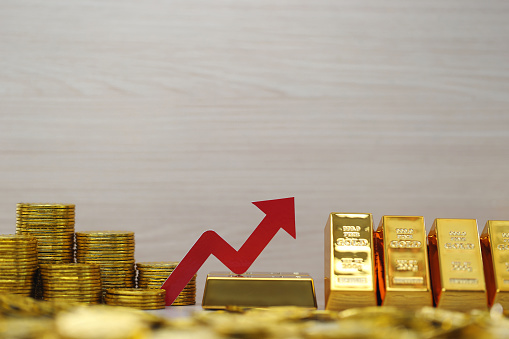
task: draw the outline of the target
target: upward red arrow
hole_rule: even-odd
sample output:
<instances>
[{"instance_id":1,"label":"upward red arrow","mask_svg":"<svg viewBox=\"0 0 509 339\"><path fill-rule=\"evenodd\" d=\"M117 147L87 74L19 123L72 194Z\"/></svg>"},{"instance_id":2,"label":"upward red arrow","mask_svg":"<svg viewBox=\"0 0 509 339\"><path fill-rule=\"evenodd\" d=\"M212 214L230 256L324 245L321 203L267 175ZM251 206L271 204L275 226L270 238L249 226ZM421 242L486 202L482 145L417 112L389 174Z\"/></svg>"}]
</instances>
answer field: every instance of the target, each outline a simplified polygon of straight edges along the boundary
<instances>
[{"instance_id":1,"label":"upward red arrow","mask_svg":"<svg viewBox=\"0 0 509 339\"><path fill-rule=\"evenodd\" d=\"M295 223L294 197L281 199L253 202L256 206L266 214L264 218L238 251L236 250L214 231L210 230L203 233L165 282L161 288L166 290L166 305L171 305L180 293L211 254L212 254L233 272L239 274L246 272L251 265L275 235L281 227L295 239L296 238Z\"/></svg>"}]
</instances>

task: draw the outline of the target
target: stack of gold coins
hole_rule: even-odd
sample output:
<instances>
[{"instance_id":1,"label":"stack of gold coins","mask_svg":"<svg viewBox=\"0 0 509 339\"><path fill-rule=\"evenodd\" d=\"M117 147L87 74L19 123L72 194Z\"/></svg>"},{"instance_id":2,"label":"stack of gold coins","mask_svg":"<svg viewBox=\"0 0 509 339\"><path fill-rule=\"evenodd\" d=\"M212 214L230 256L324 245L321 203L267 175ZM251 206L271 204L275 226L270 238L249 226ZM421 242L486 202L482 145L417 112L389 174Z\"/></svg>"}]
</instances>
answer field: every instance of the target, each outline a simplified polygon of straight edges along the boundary
<instances>
[{"instance_id":1,"label":"stack of gold coins","mask_svg":"<svg viewBox=\"0 0 509 339\"><path fill-rule=\"evenodd\" d=\"M43 286L43 300L58 300L70 302L77 302L95 304L101 302L102 293L100 269L98 265L90 264L41 264L40 267Z\"/></svg>"},{"instance_id":2,"label":"stack of gold coins","mask_svg":"<svg viewBox=\"0 0 509 339\"><path fill-rule=\"evenodd\" d=\"M135 284L134 254L135 248L134 233L126 231L86 231L76 233L76 258L78 263L94 263L100 266L103 291L112 288L133 288Z\"/></svg>"},{"instance_id":3,"label":"stack of gold coins","mask_svg":"<svg viewBox=\"0 0 509 339\"><path fill-rule=\"evenodd\" d=\"M136 264L138 272L138 287L140 288L159 289L179 263L177 262L140 262ZM194 305L196 302L196 274L179 295L172 305L173 306Z\"/></svg>"},{"instance_id":4,"label":"stack of gold coins","mask_svg":"<svg viewBox=\"0 0 509 339\"><path fill-rule=\"evenodd\" d=\"M104 299L106 304L117 306L123 306L146 310L155 309L165 309L165 301L166 291L162 289L151 289L129 288L124 289L107 289L106 294Z\"/></svg>"},{"instance_id":5,"label":"stack of gold coins","mask_svg":"<svg viewBox=\"0 0 509 339\"><path fill-rule=\"evenodd\" d=\"M29 296L33 293L34 277L38 266L37 253L37 241L34 237L23 235L6 234L8 235L0 235L0 293L13 293L25 296Z\"/></svg>"},{"instance_id":6,"label":"stack of gold coins","mask_svg":"<svg viewBox=\"0 0 509 339\"><path fill-rule=\"evenodd\" d=\"M74 261L74 237L75 215L75 205L53 204L31 204L19 203L17 205L16 234L31 235L37 239L38 259L39 263L70 263Z\"/></svg>"}]
</instances>

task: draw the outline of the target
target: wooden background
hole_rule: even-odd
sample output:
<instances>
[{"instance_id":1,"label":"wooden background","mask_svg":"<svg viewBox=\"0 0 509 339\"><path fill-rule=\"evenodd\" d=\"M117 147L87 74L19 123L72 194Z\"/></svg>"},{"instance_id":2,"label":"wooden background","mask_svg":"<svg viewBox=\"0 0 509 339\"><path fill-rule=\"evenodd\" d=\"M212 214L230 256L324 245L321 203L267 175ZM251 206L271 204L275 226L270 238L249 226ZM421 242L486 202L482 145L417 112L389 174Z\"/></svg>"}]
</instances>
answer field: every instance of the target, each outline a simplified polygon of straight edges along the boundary
<instances>
[{"instance_id":1,"label":"wooden background","mask_svg":"<svg viewBox=\"0 0 509 339\"><path fill-rule=\"evenodd\" d=\"M280 231L252 267L252 271L307 271L315 278L319 303L323 306L323 228L330 212L372 212L376 225L383 214L424 215L428 229L436 217L477 218L481 229L487 219L509 219L509 3L505 1L437 0L418 2L402 0L230 1L2 0L0 8L0 233L14 233L16 202L60 202L77 204L77 230L135 230L137 260L180 260L204 230L214 229L238 249L264 215L249 202L294 196L296 203L297 241ZM218 260L211 258L199 272L199 300L207 272L224 269Z\"/></svg>"}]
</instances>

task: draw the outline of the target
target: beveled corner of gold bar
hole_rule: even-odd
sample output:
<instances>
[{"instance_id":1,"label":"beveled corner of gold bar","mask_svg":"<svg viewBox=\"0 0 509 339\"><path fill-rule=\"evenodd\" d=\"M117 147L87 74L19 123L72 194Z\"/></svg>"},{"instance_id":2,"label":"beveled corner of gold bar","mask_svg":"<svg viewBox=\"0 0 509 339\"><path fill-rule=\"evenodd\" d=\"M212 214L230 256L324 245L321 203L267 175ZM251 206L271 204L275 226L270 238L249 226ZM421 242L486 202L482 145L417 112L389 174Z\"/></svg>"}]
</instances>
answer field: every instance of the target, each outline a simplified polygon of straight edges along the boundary
<instances>
[{"instance_id":1,"label":"beveled corner of gold bar","mask_svg":"<svg viewBox=\"0 0 509 339\"><path fill-rule=\"evenodd\" d=\"M500 303L506 311L509 307L509 221L495 221L491 220L487 222L481 235L481 246L484 264L484 268L488 298L488 303L489 307L496 303Z\"/></svg>"},{"instance_id":2,"label":"beveled corner of gold bar","mask_svg":"<svg viewBox=\"0 0 509 339\"><path fill-rule=\"evenodd\" d=\"M373 226L372 215L368 213L331 213L325 228L325 256L325 310L342 310L355 307L377 306L376 288L376 279L374 265Z\"/></svg>"},{"instance_id":3,"label":"beveled corner of gold bar","mask_svg":"<svg viewBox=\"0 0 509 339\"><path fill-rule=\"evenodd\" d=\"M383 216L375 234L376 250L376 267L378 278L378 283L382 306L394 306L405 309L416 309L425 306L432 306L433 302L429 275L426 234L423 216Z\"/></svg>"},{"instance_id":4,"label":"beveled corner of gold bar","mask_svg":"<svg viewBox=\"0 0 509 339\"><path fill-rule=\"evenodd\" d=\"M435 219L428 236L429 256L433 295L436 307L450 310L467 312L473 309L487 309L487 296L477 223L476 219Z\"/></svg>"},{"instance_id":5,"label":"beveled corner of gold bar","mask_svg":"<svg viewBox=\"0 0 509 339\"><path fill-rule=\"evenodd\" d=\"M224 309L228 306L253 307L294 306L309 308L317 308L316 298L313 280L309 274L296 272L247 272L241 275L227 272L211 272L207 276L202 304L203 309Z\"/></svg>"}]
</instances>

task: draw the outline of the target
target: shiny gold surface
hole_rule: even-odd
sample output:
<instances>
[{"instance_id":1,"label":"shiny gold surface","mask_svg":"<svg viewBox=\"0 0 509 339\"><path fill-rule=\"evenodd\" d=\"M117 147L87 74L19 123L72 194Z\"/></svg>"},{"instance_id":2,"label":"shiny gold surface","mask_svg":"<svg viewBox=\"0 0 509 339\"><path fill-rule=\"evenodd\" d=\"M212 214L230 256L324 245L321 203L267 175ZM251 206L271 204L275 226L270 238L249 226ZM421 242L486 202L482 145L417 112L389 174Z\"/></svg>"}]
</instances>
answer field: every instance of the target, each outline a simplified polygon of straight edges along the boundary
<instances>
[{"instance_id":1,"label":"shiny gold surface","mask_svg":"<svg viewBox=\"0 0 509 339\"><path fill-rule=\"evenodd\" d=\"M486 290L477 224L476 219L436 219L428 236L430 264L430 270L432 281L434 300L437 307L450 310L465 311L472 309L487 309L487 299Z\"/></svg>"},{"instance_id":2,"label":"shiny gold surface","mask_svg":"<svg viewBox=\"0 0 509 339\"><path fill-rule=\"evenodd\" d=\"M500 303L505 310L509 309L509 221L488 221L485 226L481 236L481 248L483 256L485 277L488 296L488 305L491 306L496 303Z\"/></svg>"},{"instance_id":3,"label":"shiny gold surface","mask_svg":"<svg viewBox=\"0 0 509 339\"><path fill-rule=\"evenodd\" d=\"M317 307L313 280L308 274L295 272L281 273L277 272L269 273L246 273L242 275L236 275L232 273L222 272L212 272L207 276L202 305L203 309L224 309L228 306L257 307L278 306L297 306L313 308Z\"/></svg>"},{"instance_id":4,"label":"shiny gold surface","mask_svg":"<svg viewBox=\"0 0 509 339\"><path fill-rule=\"evenodd\" d=\"M376 265L382 306L395 306L405 309L417 309L423 306L433 306L429 273L426 240L426 231L423 216L383 216L375 234L376 244Z\"/></svg>"},{"instance_id":5,"label":"shiny gold surface","mask_svg":"<svg viewBox=\"0 0 509 339\"><path fill-rule=\"evenodd\" d=\"M139 262L135 264L138 271L137 278L137 288L160 289L163 284L180 262L166 261L159 261L157 262ZM172 304L172 306L196 305L196 273Z\"/></svg>"},{"instance_id":6,"label":"shiny gold surface","mask_svg":"<svg viewBox=\"0 0 509 339\"><path fill-rule=\"evenodd\" d=\"M374 264L373 223L371 214L337 213L331 213L325 228L325 309L330 310L341 310L354 307L377 306L376 287L376 280Z\"/></svg>"}]
</instances>

